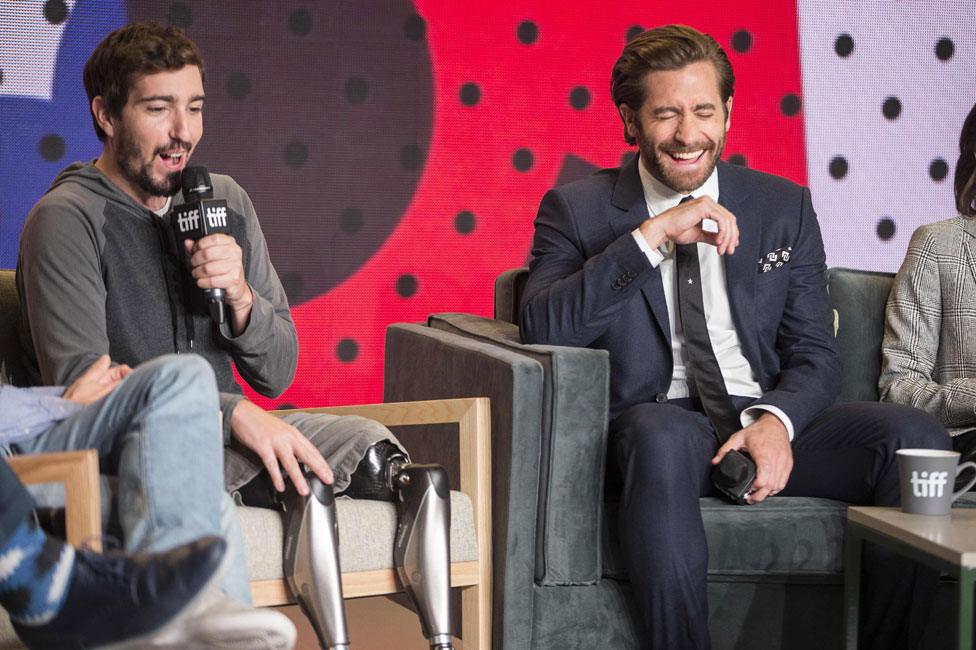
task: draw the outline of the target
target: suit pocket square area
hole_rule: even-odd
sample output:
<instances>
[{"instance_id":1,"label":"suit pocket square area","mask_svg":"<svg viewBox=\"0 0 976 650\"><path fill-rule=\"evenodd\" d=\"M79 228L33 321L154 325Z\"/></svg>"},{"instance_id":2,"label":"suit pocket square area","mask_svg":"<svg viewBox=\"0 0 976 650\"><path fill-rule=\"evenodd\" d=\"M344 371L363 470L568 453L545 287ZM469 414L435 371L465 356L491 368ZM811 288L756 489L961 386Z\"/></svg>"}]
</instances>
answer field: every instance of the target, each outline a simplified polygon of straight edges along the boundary
<instances>
[{"instance_id":1,"label":"suit pocket square area","mask_svg":"<svg viewBox=\"0 0 976 650\"><path fill-rule=\"evenodd\" d=\"M788 246L771 251L762 256L758 261L758 273L766 273L782 267L790 261L792 254L792 247Z\"/></svg>"}]
</instances>

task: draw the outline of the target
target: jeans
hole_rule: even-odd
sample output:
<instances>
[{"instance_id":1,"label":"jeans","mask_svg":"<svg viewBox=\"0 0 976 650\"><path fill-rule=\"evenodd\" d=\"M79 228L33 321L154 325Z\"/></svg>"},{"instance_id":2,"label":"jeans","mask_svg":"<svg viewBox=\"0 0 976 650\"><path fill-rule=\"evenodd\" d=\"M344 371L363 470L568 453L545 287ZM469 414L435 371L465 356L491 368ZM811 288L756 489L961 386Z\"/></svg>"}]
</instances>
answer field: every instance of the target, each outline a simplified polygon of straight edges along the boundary
<instances>
[{"instance_id":1,"label":"jeans","mask_svg":"<svg viewBox=\"0 0 976 650\"><path fill-rule=\"evenodd\" d=\"M141 365L111 393L34 438L11 445L14 454L92 448L98 451L101 473L117 476L118 517L126 552L166 550L208 534L225 537L228 547L222 586L226 594L244 603L251 604L242 537L233 500L223 491L223 447L214 374L208 362L195 355L167 355ZM35 493L40 505L46 505L43 495Z\"/></svg>"}]
</instances>

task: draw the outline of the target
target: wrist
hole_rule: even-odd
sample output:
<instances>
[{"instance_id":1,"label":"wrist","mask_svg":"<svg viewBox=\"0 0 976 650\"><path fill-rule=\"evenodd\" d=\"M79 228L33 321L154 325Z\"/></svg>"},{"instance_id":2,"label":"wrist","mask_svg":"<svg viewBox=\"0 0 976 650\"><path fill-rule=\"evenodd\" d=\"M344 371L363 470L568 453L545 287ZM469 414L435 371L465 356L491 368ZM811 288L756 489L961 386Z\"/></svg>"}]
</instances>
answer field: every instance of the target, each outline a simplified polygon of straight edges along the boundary
<instances>
[{"instance_id":1,"label":"wrist","mask_svg":"<svg viewBox=\"0 0 976 650\"><path fill-rule=\"evenodd\" d=\"M662 252L663 255L667 255L664 248L670 243L664 228L657 218L650 218L640 225L640 230L642 235L649 246Z\"/></svg>"},{"instance_id":2,"label":"wrist","mask_svg":"<svg viewBox=\"0 0 976 650\"><path fill-rule=\"evenodd\" d=\"M246 282L243 289L239 292L235 292L237 297L233 298L228 295L227 305L235 312L239 312L250 309L253 304L253 293L249 285Z\"/></svg>"}]
</instances>

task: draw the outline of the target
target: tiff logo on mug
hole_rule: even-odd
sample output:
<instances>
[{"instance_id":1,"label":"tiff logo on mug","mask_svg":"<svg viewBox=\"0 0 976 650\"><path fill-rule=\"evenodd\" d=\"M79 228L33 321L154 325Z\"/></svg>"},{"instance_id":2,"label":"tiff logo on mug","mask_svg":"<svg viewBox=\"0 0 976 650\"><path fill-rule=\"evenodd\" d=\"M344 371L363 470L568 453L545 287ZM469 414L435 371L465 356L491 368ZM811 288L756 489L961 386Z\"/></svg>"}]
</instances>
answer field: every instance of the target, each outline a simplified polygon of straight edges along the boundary
<instances>
[{"instance_id":1,"label":"tiff logo on mug","mask_svg":"<svg viewBox=\"0 0 976 650\"><path fill-rule=\"evenodd\" d=\"M920 472L916 471L912 471L910 480L914 497L921 497L942 498L948 479L949 473L944 471Z\"/></svg>"}]
</instances>

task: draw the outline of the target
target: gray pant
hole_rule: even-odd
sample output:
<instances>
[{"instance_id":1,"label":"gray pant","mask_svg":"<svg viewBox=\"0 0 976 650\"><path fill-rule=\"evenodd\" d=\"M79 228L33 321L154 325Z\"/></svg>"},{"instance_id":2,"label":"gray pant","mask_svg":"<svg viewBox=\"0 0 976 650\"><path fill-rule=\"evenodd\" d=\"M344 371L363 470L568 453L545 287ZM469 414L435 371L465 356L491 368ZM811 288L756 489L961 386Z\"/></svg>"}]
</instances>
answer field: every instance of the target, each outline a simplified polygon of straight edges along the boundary
<instances>
[{"instance_id":1,"label":"gray pant","mask_svg":"<svg viewBox=\"0 0 976 650\"><path fill-rule=\"evenodd\" d=\"M348 486L350 478L370 447L380 441L385 440L397 445L407 455L401 444L386 427L372 420L358 416L338 416L320 413L292 413L284 417L285 421L294 426L318 448L332 469L335 481L333 486L334 492L340 492ZM260 459L252 452L236 443L225 449L225 489L232 493L258 475L264 469Z\"/></svg>"}]
</instances>

